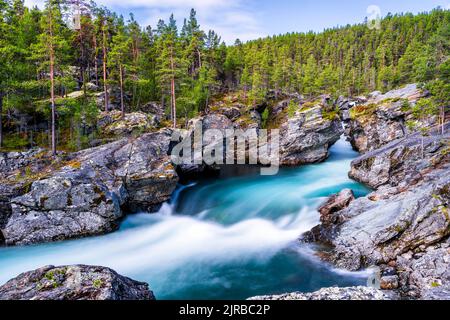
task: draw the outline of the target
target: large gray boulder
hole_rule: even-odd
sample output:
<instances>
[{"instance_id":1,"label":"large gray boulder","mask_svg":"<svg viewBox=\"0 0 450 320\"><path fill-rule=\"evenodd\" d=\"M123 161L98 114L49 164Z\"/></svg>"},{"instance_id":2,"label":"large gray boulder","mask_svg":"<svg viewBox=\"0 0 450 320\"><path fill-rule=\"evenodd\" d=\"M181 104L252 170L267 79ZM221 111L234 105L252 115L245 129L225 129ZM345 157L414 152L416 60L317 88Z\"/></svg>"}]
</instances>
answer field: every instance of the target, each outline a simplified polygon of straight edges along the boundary
<instances>
[{"instance_id":1,"label":"large gray boulder","mask_svg":"<svg viewBox=\"0 0 450 320\"><path fill-rule=\"evenodd\" d=\"M325 288L313 293L303 293L297 292L278 295L261 296L250 298L249 300L263 301L266 300L286 300L290 301L297 300L368 300L390 300L395 299L395 296L373 288L365 287L353 287L343 288L334 287L330 288Z\"/></svg>"},{"instance_id":2,"label":"large gray boulder","mask_svg":"<svg viewBox=\"0 0 450 320\"><path fill-rule=\"evenodd\" d=\"M124 139L99 147L82 151L73 155L43 176L39 176L30 182L27 188L22 190L23 194L10 200L11 212L2 230L6 245L27 244L83 237L111 232L117 228L124 212L135 211L143 211L154 212L161 204L169 199L177 184L178 178L170 160L169 154L171 131L163 131L146 134L136 139Z\"/></svg>"},{"instance_id":3,"label":"large gray boulder","mask_svg":"<svg viewBox=\"0 0 450 320\"><path fill-rule=\"evenodd\" d=\"M103 267L79 265L72 266L62 266L60 267L48 266L32 271L23 273L0 287L0 300L155 300L153 292L149 290L148 284L136 281L118 274L114 271L108 268Z\"/></svg>"},{"instance_id":4,"label":"large gray boulder","mask_svg":"<svg viewBox=\"0 0 450 320\"><path fill-rule=\"evenodd\" d=\"M140 112L126 113L122 118L122 112L115 110L107 112L102 112L99 117L97 124L100 131L103 135L110 136L119 136L121 137L135 133L136 134L141 134L155 128L159 125L159 121L156 115Z\"/></svg>"},{"instance_id":5,"label":"large gray boulder","mask_svg":"<svg viewBox=\"0 0 450 320\"><path fill-rule=\"evenodd\" d=\"M329 155L329 148L340 139L343 132L343 128L339 119L326 119L324 116L324 108L319 105L312 108L297 111L292 117L288 116L286 120L281 124L280 131L281 138L280 145L281 163L285 166L292 166L320 162L326 160Z\"/></svg>"},{"instance_id":6,"label":"large gray boulder","mask_svg":"<svg viewBox=\"0 0 450 320\"><path fill-rule=\"evenodd\" d=\"M1 152L0 155L0 234L0 243L2 239L1 229L5 226L11 214L11 199L21 195L29 186L29 181L25 181L28 179L22 179L22 176L26 176L32 169L39 171L44 165L48 164L43 157L46 152L41 149L32 149L24 152Z\"/></svg>"}]
</instances>

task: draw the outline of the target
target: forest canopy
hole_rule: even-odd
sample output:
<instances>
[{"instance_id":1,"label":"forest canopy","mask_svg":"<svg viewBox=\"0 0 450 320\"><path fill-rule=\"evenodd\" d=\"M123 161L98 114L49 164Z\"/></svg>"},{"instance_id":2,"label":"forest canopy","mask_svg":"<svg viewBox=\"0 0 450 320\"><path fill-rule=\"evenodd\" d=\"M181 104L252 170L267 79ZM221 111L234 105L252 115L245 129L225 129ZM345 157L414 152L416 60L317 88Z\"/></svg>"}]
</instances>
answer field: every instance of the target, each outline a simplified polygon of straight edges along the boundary
<instances>
[{"instance_id":1,"label":"forest canopy","mask_svg":"<svg viewBox=\"0 0 450 320\"><path fill-rule=\"evenodd\" d=\"M50 128L54 126L54 150L58 144L69 150L81 149L94 134L90 127L95 126L99 112L117 109L124 113L143 110L143 106L154 101L162 105L168 117L176 127L176 119L189 119L204 111L215 97L231 92L243 92L247 105L255 105L261 102L270 90L289 93L298 92L308 97L323 94L355 96L378 90L384 92L407 83L421 83L441 97L443 103L448 101L450 66L449 56L450 40L450 11L438 8L421 14L389 14L382 20L380 29L371 29L364 23L328 29L320 33L289 33L243 43L238 40L228 47L214 30L201 30L194 8L182 24L178 24L173 15L154 26L141 26L132 15L124 17L87 0L46 0L44 9L26 7L23 0L0 0L0 145L14 150L22 146L49 145Z\"/></svg>"}]
</instances>

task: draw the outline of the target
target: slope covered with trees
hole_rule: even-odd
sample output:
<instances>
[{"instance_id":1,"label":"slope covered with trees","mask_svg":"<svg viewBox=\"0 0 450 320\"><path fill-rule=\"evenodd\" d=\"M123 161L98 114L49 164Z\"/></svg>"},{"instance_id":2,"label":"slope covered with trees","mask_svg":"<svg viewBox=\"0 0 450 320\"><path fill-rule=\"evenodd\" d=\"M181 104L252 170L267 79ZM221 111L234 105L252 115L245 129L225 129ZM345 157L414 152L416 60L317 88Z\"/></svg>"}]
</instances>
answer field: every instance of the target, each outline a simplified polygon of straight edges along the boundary
<instances>
[{"instance_id":1,"label":"slope covered with trees","mask_svg":"<svg viewBox=\"0 0 450 320\"><path fill-rule=\"evenodd\" d=\"M256 105L264 99L268 91L285 92L298 92L310 97L324 93L335 95L357 95L377 90L386 91L406 83L419 82L427 86L440 105L448 104L450 64L449 58L450 38L450 14L448 10L436 9L428 13L418 14L389 15L382 21L380 30L371 30L364 24L328 29L321 33L292 33L241 43L238 39L233 46L226 46L214 31L202 31L193 9L180 28L172 15L167 21L160 20L156 26L140 26L132 15L125 18L85 0L46 0L44 10L25 7L23 0L0 0L0 145L7 150L24 148L38 145L69 150L80 150L99 134L96 124L99 112L117 109L123 113L141 110L148 102L155 101L162 105L172 125L179 126L206 109L211 101L229 92L238 92L245 104Z\"/></svg>"}]
</instances>

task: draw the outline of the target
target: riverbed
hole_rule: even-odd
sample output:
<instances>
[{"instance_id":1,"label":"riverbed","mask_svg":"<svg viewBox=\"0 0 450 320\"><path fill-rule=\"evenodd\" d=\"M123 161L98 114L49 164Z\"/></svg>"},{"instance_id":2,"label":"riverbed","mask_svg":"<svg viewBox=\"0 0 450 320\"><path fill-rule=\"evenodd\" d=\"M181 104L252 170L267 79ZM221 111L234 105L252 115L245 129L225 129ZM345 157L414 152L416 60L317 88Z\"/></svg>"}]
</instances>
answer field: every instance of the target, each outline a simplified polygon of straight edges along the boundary
<instances>
[{"instance_id":1,"label":"riverbed","mask_svg":"<svg viewBox=\"0 0 450 320\"><path fill-rule=\"evenodd\" d=\"M370 192L364 186L349 179L348 174L350 163L358 154L342 139L331 148L330 158L324 163L280 170L277 176L260 176L258 170L243 168L226 172L219 178L202 180L179 186L170 203L164 204L158 213L129 215L116 233L92 238L23 247L0 248L0 285L22 272L46 265L85 264L107 266L122 274L137 280L148 282L158 299L244 299L255 295L276 294L295 291L312 292L324 287L362 285L366 284L367 272L353 273L337 270L317 259L314 246L300 244L297 240L302 233L319 224L318 207L328 196L350 187L358 197Z\"/></svg>"}]
</instances>

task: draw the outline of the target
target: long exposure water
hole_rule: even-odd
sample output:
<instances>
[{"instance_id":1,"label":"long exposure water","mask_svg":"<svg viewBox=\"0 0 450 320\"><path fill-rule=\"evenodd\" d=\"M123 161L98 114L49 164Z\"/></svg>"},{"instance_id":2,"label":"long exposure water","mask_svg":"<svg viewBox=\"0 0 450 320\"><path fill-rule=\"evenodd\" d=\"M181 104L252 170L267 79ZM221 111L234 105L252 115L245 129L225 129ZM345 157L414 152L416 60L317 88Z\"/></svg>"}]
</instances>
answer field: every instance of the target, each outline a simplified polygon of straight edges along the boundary
<instances>
[{"instance_id":1,"label":"long exposure water","mask_svg":"<svg viewBox=\"0 0 450 320\"><path fill-rule=\"evenodd\" d=\"M149 283L158 299L244 299L255 295L276 294L295 291L310 292L324 287L360 285L366 283L367 273L352 273L336 270L318 260L314 255L314 248L297 243L299 236L319 223L317 208L328 196L345 188L351 188L358 197L369 192L366 188L348 178L350 163L357 155L343 138L331 150L331 157L324 163L283 170L276 176L260 176L255 170L239 170L246 172L238 175L228 175L219 179L203 180L189 185L179 186L171 202L164 205L158 213L131 215L124 220L119 231L108 235L78 240L24 247L0 248L0 285L22 272L46 265L85 264L107 266L126 276Z\"/></svg>"}]
</instances>

